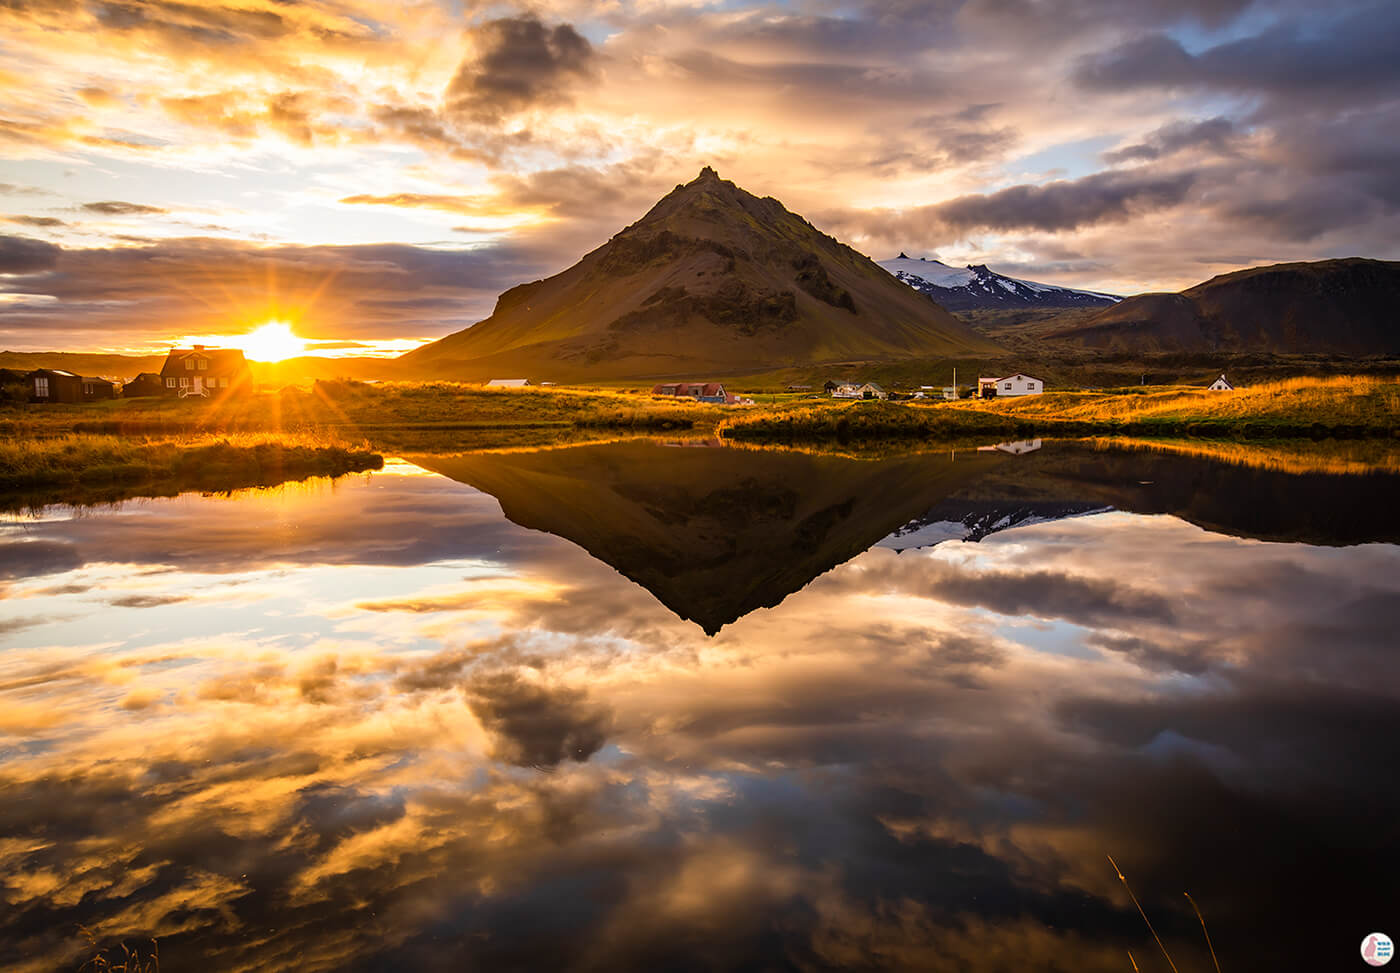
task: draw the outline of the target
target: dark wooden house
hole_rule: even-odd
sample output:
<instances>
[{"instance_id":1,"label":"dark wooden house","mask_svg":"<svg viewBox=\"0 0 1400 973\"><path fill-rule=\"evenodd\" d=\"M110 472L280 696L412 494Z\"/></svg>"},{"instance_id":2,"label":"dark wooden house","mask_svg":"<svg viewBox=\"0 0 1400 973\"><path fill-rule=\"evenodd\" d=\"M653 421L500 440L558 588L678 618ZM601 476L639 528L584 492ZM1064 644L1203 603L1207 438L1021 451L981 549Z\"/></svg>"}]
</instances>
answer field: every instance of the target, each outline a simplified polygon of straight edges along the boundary
<instances>
[{"instance_id":1,"label":"dark wooden house","mask_svg":"<svg viewBox=\"0 0 1400 973\"><path fill-rule=\"evenodd\" d=\"M123 385L122 394L123 398L153 396L157 396L165 393L165 385L160 374L152 372L145 372L139 374Z\"/></svg>"},{"instance_id":2,"label":"dark wooden house","mask_svg":"<svg viewBox=\"0 0 1400 973\"><path fill-rule=\"evenodd\" d=\"M37 369L29 374L30 400L36 403L48 403L53 402L74 403L83 401L83 378L71 372L54 369Z\"/></svg>"},{"instance_id":3,"label":"dark wooden house","mask_svg":"<svg viewBox=\"0 0 1400 973\"><path fill-rule=\"evenodd\" d=\"M214 349L199 344L187 349L171 349L161 372L165 395L209 397L253 390L253 381L251 369L241 349Z\"/></svg>"},{"instance_id":4,"label":"dark wooden house","mask_svg":"<svg viewBox=\"0 0 1400 973\"><path fill-rule=\"evenodd\" d=\"M121 392L121 383L98 377L81 377L83 401L89 401L108 400L118 398Z\"/></svg>"}]
</instances>

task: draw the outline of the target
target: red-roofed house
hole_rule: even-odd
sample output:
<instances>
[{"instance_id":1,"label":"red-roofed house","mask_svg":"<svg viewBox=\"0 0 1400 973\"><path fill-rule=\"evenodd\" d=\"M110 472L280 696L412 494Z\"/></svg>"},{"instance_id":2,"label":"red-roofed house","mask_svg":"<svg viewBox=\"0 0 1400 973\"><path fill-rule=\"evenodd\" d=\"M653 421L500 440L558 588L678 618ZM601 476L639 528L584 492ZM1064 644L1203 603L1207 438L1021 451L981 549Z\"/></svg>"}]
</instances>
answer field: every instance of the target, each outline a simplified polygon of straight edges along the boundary
<instances>
[{"instance_id":1,"label":"red-roofed house","mask_svg":"<svg viewBox=\"0 0 1400 973\"><path fill-rule=\"evenodd\" d=\"M666 383L657 385L653 389L653 395L680 397L692 397L699 401L724 404L727 398L723 385L719 383Z\"/></svg>"}]
</instances>

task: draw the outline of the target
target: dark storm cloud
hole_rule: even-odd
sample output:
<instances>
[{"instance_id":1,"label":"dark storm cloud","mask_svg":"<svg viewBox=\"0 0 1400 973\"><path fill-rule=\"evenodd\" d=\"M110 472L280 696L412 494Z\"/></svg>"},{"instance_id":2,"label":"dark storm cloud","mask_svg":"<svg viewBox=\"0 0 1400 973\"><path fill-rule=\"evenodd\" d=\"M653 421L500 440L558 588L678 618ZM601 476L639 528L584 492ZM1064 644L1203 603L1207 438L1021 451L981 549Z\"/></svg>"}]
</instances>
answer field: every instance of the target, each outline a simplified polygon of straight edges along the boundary
<instances>
[{"instance_id":1,"label":"dark storm cloud","mask_svg":"<svg viewBox=\"0 0 1400 973\"><path fill-rule=\"evenodd\" d=\"M1127 219L1142 213L1168 208L1183 202L1198 177L1190 172L1163 174L1105 171L1075 180L1062 180L1039 185L1019 185L988 194L971 194L935 204L902 211L842 211L819 214L820 224L841 233L886 239L918 239L959 237L978 230L1063 232Z\"/></svg>"},{"instance_id":2,"label":"dark storm cloud","mask_svg":"<svg viewBox=\"0 0 1400 973\"><path fill-rule=\"evenodd\" d=\"M591 74L595 55L592 45L568 23L549 27L532 14L488 21L472 31L476 54L463 62L447 88L446 97L451 110L480 123L497 122L524 109L567 101L570 86Z\"/></svg>"},{"instance_id":3,"label":"dark storm cloud","mask_svg":"<svg viewBox=\"0 0 1400 973\"><path fill-rule=\"evenodd\" d=\"M133 203L121 201L102 201L83 204L81 208L88 212L104 215L115 216L146 215L164 214L170 211L164 208L150 205Z\"/></svg>"},{"instance_id":4,"label":"dark storm cloud","mask_svg":"<svg viewBox=\"0 0 1400 973\"><path fill-rule=\"evenodd\" d=\"M992 193L962 196L931 207L932 215L952 230L963 232L977 229L1062 231L1127 218L1131 213L1165 208L1182 202L1195 180L1194 174L1142 175L1102 172L1074 180L1058 181L1040 185L1020 185Z\"/></svg>"},{"instance_id":5,"label":"dark storm cloud","mask_svg":"<svg viewBox=\"0 0 1400 973\"><path fill-rule=\"evenodd\" d=\"M62 253L62 249L56 245L26 237L0 236L0 274L27 275L51 269L57 262Z\"/></svg>"},{"instance_id":6,"label":"dark storm cloud","mask_svg":"<svg viewBox=\"0 0 1400 973\"><path fill-rule=\"evenodd\" d=\"M473 711L486 729L496 737L496 758L522 766L554 767L566 760L584 763L604 745L611 719L606 711L588 702L583 692L573 689L548 687L525 680L512 671L477 676L466 689Z\"/></svg>"},{"instance_id":7,"label":"dark storm cloud","mask_svg":"<svg viewBox=\"0 0 1400 973\"><path fill-rule=\"evenodd\" d=\"M1153 160L1190 148L1207 148L1219 153L1226 151L1230 142L1238 133L1236 123L1227 117L1218 116L1204 121L1174 122L1159 129L1142 142L1120 149L1104 153L1104 160L1111 162Z\"/></svg>"},{"instance_id":8,"label":"dark storm cloud","mask_svg":"<svg viewBox=\"0 0 1400 973\"><path fill-rule=\"evenodd\" d=\"M1148 86L1186 87L1197 86L1235 92L1259 92L1310 101L1343 97L1371 102L1393 98L1400 81L1400 59L1395 56L1395 37L1400 34L1400 6L1388 1L1350 12L1345 16L1318 24L1287 21L1254 36L1214 46L1192 55L1178 40L1162 32L1140 37L1080 63L1075 78L1084 87L1108 90Z\"/></svg>"}]
</instances>

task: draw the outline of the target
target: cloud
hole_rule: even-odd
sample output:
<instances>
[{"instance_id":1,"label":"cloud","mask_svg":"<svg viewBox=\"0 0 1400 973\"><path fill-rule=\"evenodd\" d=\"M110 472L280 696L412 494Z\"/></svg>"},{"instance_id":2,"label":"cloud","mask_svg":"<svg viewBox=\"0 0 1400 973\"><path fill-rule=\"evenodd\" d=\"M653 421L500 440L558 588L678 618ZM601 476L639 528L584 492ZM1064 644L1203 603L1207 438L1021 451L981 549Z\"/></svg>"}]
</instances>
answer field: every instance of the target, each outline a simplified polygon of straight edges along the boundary
<instances>
[{"instance_id":1,"label":"cloud","mask_svg":"<svg viewBox=\"0 0 1400 973\"><path fill-rule=\"evenodd\" d=\"M1391 100L1400 85L1400 69L1390 40L1400 28L1400 12L1393 3L1382 3L1367 6L1318 23L1285 20L1255 35L1209 47L1197 54L1189 53L1178 40L1165 33L1150 33L1080 62L1075 75L1076 82L1090 89L1113 90L1150 86L1200 87L1233 92L1260 92L1289 97L1303 103L1334 100L1339 97L1370 103Z\"/></svg>"},{"instance_id":2,"label":"cloud","mask_svg":"<svg viewBox=\"0 0 1400 973\"><path fill-rule=\"evenodd\" d=\"M506 672L476 676L468 685L466 691L478 719L497 738L496 757L521 766L553 767L568 759L582 764L601 748L606 740L610 719L606 711L589 704L584 693L573 689L553 689L524 680L518 674Z\"/></svg>"},{"instance_id":3,"label":"cloud","mask_svg":"<svg viewBox=\"0 0 1400 973\"><path fill-rule=\"evenodd\" d=\"M157 206L119 201L102 201L83 204L81 208L88 212L104 215L114 216L153 215L169 213L167 209Z\"/></svg>"},{"instance_id":4,"label":"cloud","mask_svg":"<svg viewBox=\"0 0 1400 973\"><path fill-rule=\"evenodd\" d=\"M63 227L69 225L63 220L52 217L43 217L26 215L2 217L6 222L39 228L54 228Z\"/></svg>"},{"instance_id":5,"label":"cloud","mask_svg":"<svg viewBox=\"0 0 1400 973\"><path fill-rule=\"evenodd\" d=\"M1188 149L1204 147L1222 153L1227 150L1230 143L1240 132L1232 119L1220 116L1200 121L1174 122L1160 128L1142 142L1104 153L1105 160L1111 162L1146 160L1150 161Z\"/></svg>"},{"instance_id":6,"label":"cloud","mask_svg":"<svg viewBox=\"0 0 1400 973\"><path fill-rule=\"evenodd\" d=\"M0 236L0 273L15 275L29 275L53 269L62 253L62 249L56 245L26 237Z\"/></svg>"},{"instance_id":7,"label":"cloud","mask_svg":"<svg viewBox=\"0 0 1400 973\"><path fill-rule=\"evenodd\" d=\"M497 123L524 110L538 106L554 105L567 101L571 87L592 73L595 53L591 43L566 22L550 27L532 14L487 21L471 31L470 40L476 51L463 61L444 94L451 111L478 123Z\"/></svg>"}]
</instances>

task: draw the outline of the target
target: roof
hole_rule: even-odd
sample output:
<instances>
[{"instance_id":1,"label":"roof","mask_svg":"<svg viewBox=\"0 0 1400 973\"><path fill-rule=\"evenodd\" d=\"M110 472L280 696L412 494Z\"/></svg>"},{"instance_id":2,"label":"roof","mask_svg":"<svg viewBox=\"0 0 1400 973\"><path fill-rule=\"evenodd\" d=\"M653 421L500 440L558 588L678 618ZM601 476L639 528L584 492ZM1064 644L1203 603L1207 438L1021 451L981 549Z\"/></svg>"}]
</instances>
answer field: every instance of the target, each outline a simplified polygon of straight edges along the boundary
<instances>
[{"instance_id":1,"label":"roof","mask_svg":"<svg viewBox=\"0 0 1400 973\"><path fill-rule=\"evenodd\" d=\"M208 359L209 365L205 372L226 373L237 373L249 368L242 349L197 348L171 349L160 373L162 377L173 377L187 373L183 363L188 358L195 357Z\"/></svg>"},{"instance_id":2,"label":"roof","mask_svg":"<svg viewBox=\"0 0 1400 973\"><path fill-rule=\"evenodd\" d=\"M29 374L34 375L42 374L53 375L70 378L81 378L77 374L64 370L56 369L40 368Z\"/></svg>"},{"instance_id":3,"label":"roof","mask_svg":"<svg viewBox=\"0 0 1400 973\"><path fill-rule=\"evenodd\" d=\"M1018 378L1036 381L1041 381L1037 378L1023 373L1018 372L1013 374L994 379L984 378L979 378L979 383L990 382L1000 382L1012 380Z\"/></svg>"},{"instance_id":4,"label":"roof","mask_svg":"<svg viewBox=\"0 0 1400 973\"><path fill-rule=\"evenodd\" d=\"M693 383L682 382L678 383L665 383L654 386L653 394L684 396L707 397L718 396L724 394L722 383Z\"/></svg>"},{"instance_id":5,"label":"roof","mask_svg":"<svg viewBox=\"0 0 1400 973\"><path fill-rule=\"evenodd\" d=\"M513 378L511 379L494 379L490 380L486 383L486 387L523 387L528 386L528 379L520 378Z\"/></svg>"}]
</instances>

